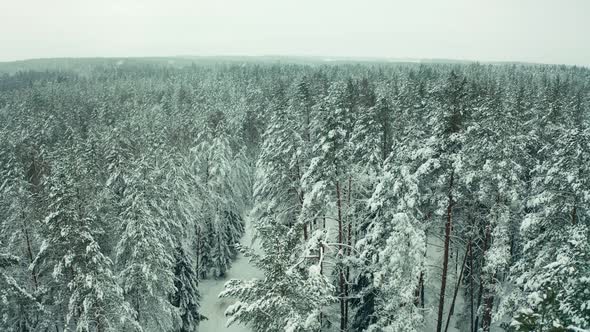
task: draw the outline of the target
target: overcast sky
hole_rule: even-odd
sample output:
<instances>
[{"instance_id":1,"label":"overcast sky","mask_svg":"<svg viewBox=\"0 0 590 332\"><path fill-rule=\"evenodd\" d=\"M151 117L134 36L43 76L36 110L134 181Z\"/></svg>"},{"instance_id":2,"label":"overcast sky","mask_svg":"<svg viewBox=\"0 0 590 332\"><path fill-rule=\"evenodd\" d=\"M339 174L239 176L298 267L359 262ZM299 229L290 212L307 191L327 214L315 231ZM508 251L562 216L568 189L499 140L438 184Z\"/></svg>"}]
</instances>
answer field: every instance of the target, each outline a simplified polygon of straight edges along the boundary
<instances>
[{"instance_id":1,"label":"overcast sky","mask_svg":"<svg viewBox=\"0 0 590 332\"><path fill-rule=\"evenodd\" d=\"M0 61L53 57L208 55L305 55L402 58L444 58L478 60L522 61L590 65L590 0L327 0L0 0Z\"/></svg>"}]
</instances>

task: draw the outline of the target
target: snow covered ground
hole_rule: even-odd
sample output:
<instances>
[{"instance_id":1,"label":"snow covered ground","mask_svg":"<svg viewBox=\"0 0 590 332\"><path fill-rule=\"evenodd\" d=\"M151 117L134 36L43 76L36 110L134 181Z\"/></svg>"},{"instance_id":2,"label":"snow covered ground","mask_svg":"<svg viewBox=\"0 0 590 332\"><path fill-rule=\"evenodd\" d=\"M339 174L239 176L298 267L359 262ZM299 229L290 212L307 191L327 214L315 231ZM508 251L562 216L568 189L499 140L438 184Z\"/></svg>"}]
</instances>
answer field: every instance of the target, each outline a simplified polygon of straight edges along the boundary
<instances>
[{"instance_id":1,"label":"snow covered ground","mask_svg":"<svg viewBox=\"0 0 590 332\"><path fill-rule=\"evenodd\" d=\"M248 260L240 255L233 263L225 278L221 279L215 279L201 280L199 285L201 296L201 313L206 316L209 320L201 321L199 328L199 332L248 332L251 330L245 326L236 323L229 327L226 327L227 318L223 315L227 307L232 304L233 300L225 298L219 298L218 295L224 288L225 282L231 279L240 279L263 278L262 273L249 264ZM246 227L245 234L242 240L242 245L251 246L253 232L249 218L245 217Z\"/></svg>"}]
</instances>

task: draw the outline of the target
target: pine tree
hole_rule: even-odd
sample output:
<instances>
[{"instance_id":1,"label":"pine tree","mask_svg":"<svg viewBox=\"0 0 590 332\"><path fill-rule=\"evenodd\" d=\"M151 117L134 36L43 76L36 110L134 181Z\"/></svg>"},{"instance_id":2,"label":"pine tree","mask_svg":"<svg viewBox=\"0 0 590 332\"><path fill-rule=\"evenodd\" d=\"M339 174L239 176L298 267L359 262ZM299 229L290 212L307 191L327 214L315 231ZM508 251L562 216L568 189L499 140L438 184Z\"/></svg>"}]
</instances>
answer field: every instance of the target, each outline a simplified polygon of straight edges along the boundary
<instances>
[{"instance_id":1,"label":"pine tree","mask_svg":"<svg viewBox=\"0 0 590 332\"><path fill-rule=\"evenodd\" d=\"M449 77L440 91L442 95L439 103L431 116L433 135L425 144L427 148L435 151L432 160L425 161L424 167L432 167L431 172L424 172L425 177L420 181L434 181L432 188L427 189L434 194L430 197L434 215L445 217L444 245L441 281L437 319L437 332L442 332L443 317L445 301L451 234L453 227L453 208L458 199L457 178L461 175L456 172L457 165L460 161L460 149L463 138L461 134L466 110L465 100L466 96L466 80L452 70Z\"/></svg>"},{"instance_id":2,"label":"pine tree","mask_svg":"<svg viewBox=\"0 0 590 332\"><path fill-rule=\"evenodd\" d=\"M10 272L12 267L18 265L20 259L16 256L10 254L0 253L0 329L11 332L24 331L48 327L43 323L48 320L49 313L33 294L32 294L12 277ZM1 241L0 245L4 245Z\"/></svg>"},{"instance_id":3,"label":"pine tree","mask_svg":"<svg viewBox=\"0 0 590 332\"><path fill-rule=\"evenodd\" d=\"M338 276L338 286L337 295L340 300L340 329L345 330L348 323L346 313L348 304L347 293L348 284L345 278L346 268L343 264L346 252L345 248L347 231L345 218L346 206L345 186L349 178L348 174L350 167L350 148L348 144L352 130L352 87L339 82L332 85L328 94L318 106L317 115L314 126L317 132L318 141L314 144L313 151L314 155L307 170L302 178L303 187L306 193L299 221L303 222L327 215L327 206L335 206L335 214L334 218L337 222L338 263L335 272Z\"/></svg>"},{"instance_id":4,"label":"pine tree","mask_svg":"<svg viewBox=\"0 0 590 332\"><path fill-rule=\"evenodd\" d=\"M256 167L257 171L254 192L255 205L252 214L257 218L264 218L267 214L271 219L276 218L276 213L288 211L288 223L294 224L301 210L305 194L300 182L304 169L305 157L303 153L303 141L296 129L298 124L291 109L284 109L279 105L270 116L268 127L263 135L263 143ZM306 223L303 226L303 237L306 241L309 236L310 225Z\"/></svg>"},{"instance_id":5,"label":"pine tree","mask_svg":"<svg viewBox=\"0 0 590 332\"><path fill-rule=\"evenodd\" d=\"M103 230L101 226L103 220L98 216L97 201L99 192L89 180L92 176L86 163L84 146L73 146L72 150L82 153L81 157L71 162L61 159L53 166L53 173L49 180L49 213L44 220L43 234L45 239L33 264L39 269L53 268L53 287L62 296L63 304L67 306L65 325L75 326L77 331L114 331L124 328L140 328L133 321L132 311L123 297L122 289L118 286L112 269L113 263L102 251L96 238Z\"/></svg>"},{"instance_id":6,"label":"pine tree","mask_svg":"<svg viewBox=\"0 0 590 332\"><path fill-rule=\"evenodd\" d=\"M131 304L136 313L136 320L144 329L168 329L174 326L178 315L176 310L168 300L168 296L175 291L173 270L174 262L171 252L174 249L171 230L173 226L171 221L162 213L159 193L161 189L156 181L158 169L154 169L146 159L136 161L131 165L132 169L121 205L120 223L122 227L121 237L116 249L117 262L120 267L119 279L126 298Z\"/></svg>"},{"instance_id":7,"label":"pine tree","mask_svg":"<svg viewBox=\"0 0 590 332\"><path fill-rule=\"evenodd\" d=\"M197 331L199 322L205 318L199 312L199 306L200 296L198 288L198 277L186 251L180 246L176 248L175 255L176 264L174 271L175 279L174 283L176 291L171 298L172 305L178 308L181 321L181 325L177 331L182 332L192 332Z\"/></svg>"},{"instance_id":8,"label":"pine tree","mask_svg":"<svg viewBox=\"0 0 590 332\"><path fill-rule=\"evenodd\" d=\"M199 174L201 184L200 188L204 191L202 195L202 209L210 211L203 218L203 227L199 228L201 238L209 240L211 250L207 256L201 258L200 263L205 275L210 273L217 277L223 277L231 265L231 262L238 253L236 245L244 232L244 225L241 208L244 207L244 187L239 184L247 179L234 177L241 174L232 170L232 153L229 140L224 134L222 125L216 120L214 125L197 138L198 143L192 150L194 157L193 169Z\"/></svg>"},{"instance_id":9,"label":"pine tree","mask_svg":"<svg viewBox=\"0 0 590 332\"><path fill-rule=\"evenodd\" d=\"M493 316L494 298L499 295L498 287L505 272L512 260L513 249L510 234L522 217L523 198L526 187L524 180L527 172L529 137L521 133L517 127L514 117L519 115L516 110L509 105L503 109L499 96L501 92L496 89L489 92L489 96L482 100L474 115L475 120L466 131L465 144L462 151L464 163L461 170L464 176L461 180L464 189L472 192L467 199L473 200L468 204L470 217L483 220L479 225L469 225L469 241L477 242L476 233L483 233L482 263L479 283L481 293L477 296L483 299L483 305L475 310L482 313L482 319L476 318L474 324L482 327L485 332L490 330Z\"/></svg>"},{"instance_id":10,"label":"pine tree","mask_svg":"<svg viewBox=\"0 0 590 332\"><path fill-rule=\"evenodd\" d=\"M428 205L427 199L420 194L426 185L419 181L428 168L421 164L422 158L427 159L431 150L427 149L414 150L413 146L399 144L393 147L395 152L387 161L385 170L367 206L371 212L364 237L356 244L360 252L361 276L367 279L369 286L363 292L373 294L372 306L360 305L355 320L358 329L386 329L410 331L419 330L422 323L422 315L416 297L416 293L420 280L424 278L425 236L424 227L425 209ZM374 318L368 320L363 315Z\"/></svg>"},{"instance_id":11,"label":"pine tree","mask_svg":"<svg viewBox=\"0 0 590 332\"><path fill-rule=\"evenodd\" d=\"M352 239L353 235L360 240L361 250L367 249L367 243L371 226L377 218L376 213L369 208L367 202L373 194L382 174L384 162L391 150L392 139L391 131L392 127L391 122L392 113L385 98L377 98L370 83L366 79L360 82L359 103L359 117L356 122L350 140L350 145L355 148L351 159L352 167L349 177L349 187L355 187L347 196L348 203L346 217L349 229L347 236L349 245L354 246ZM352 310L357 310L352 314L351 329L356 330L365 330L372 324L376 323L377 315L375 306L380 299L379 290L374 284L374 266L365 262L360 262L354 267L353 276L349 276L351 267L347 267L348 271L346 279L354 282L349 294ZM357 256L356 252L348 249L348 256ZM355 230L350 231L352 221L354 221Z\"/></svg>"},{"instance_id":12,"label":"pine tree","mask_svg":"<svg viewBox=\"0 0 590 332\"><path fill-rule=\"evenodd\" d=\"M325 232L317 230L307 243L301 241L301 225L294 227L278 221L270 222L263 223L255 223L255 229L260 238L263 254L258 254L244 247L242 251L252 264L264 272L264 279L255 279L248 281L232 279L226 283L225 289L219 296L234 298L238 301L225 310L228 317L228 326L236 322L244 323L255 331L320 331L322 327L322 311L335 300L332 294L334 290L328 279L321 271L324 258Z\"/></svg>"},{"instance_id":13,"label":"pine tree","mask_svg":"<svg viewBox=\"0 0 590 332\"><path fill-rule=\"evenodd\" d=\"M588 162L590 158L590 136L587 130L575 129L561 129L561 136L546 148L551 149L547 159L540 163L533 171L532 195L527 203L530 211L524 219L520 229L522 238L525 242L521 259L512 267L512 278L522 293L516 305L518 311L514 313L514 320L517 330L525 331L550 324L557 329L565 330L571 326L584 329L590 327L590 311L586 304L589 300L588 293L582 290L588 288L587 274L589 270L588 247L590 240L588 210L584 207L589 205L590 185Z\"/></svg>"},{"instance_id":14,"label":"pine tree","mask_svg":"<svg viewBox=\"0 0 590 332\"><path fill-rule=\"evenodd\" d=\"M11 286L15 292L13 299L22 304L16 305L6 304L7 308L20 308L17 315L9 315L15 322L11 324L10 330L15 326L20 326L24 329L33 329L39 322L38 310L40 305L37 298L39 289L38 270L28 268L33 261L38 249L39 233L40 224L33 219L36 211L32 209L34 198L30 183L23 178L21 165L6 150L0 165L0 177L5 180L0 185L0 242L4 243L3 248L6 253L7 263L6 267L10 266L11 273L4 275L7 291ZM7 297L7 301L11 298Z\"/></svg>"},{"instance_id":15,"label":"pine tree","mask_svg":"<svg viewBox=\"0 0 590 332\"><path fill-rule=\"evenodd\" d=\"M256 178L254 194L255 204L252 215L255 219L256 238L260 240L263 253L257 254L251 250L243 249L244 254L250 259L252 263L265 273L265 280L240 281L234 280L228 282L222 296L237 297L239 301L230 307L226 313L230 318L228 324L238 321L248 324L256 331L318 331L327 323L323 313L334 299L331 294L333 289L323 271L325 244L325 233L319 229L312 238L311 228L313 219L298 219L304 203L305 195L300 183L305 163L304 140L295 129L300 127L292 106L286 107L283 102L273 106L257 165L258 172Z\"/></svg>"}]
</instances>

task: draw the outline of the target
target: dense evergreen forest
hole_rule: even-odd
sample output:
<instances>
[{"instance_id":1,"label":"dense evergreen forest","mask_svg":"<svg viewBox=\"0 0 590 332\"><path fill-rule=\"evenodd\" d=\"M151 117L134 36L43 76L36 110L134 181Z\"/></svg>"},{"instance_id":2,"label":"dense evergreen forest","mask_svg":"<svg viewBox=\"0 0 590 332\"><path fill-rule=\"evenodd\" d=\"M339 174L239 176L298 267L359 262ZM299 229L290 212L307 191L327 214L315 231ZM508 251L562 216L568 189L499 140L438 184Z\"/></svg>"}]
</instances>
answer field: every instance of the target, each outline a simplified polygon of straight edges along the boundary
<instances>
[{"instance_id":1,"label":"dense evergreen forest","mask_svg":"<svg viewBox=\"0 0 590 332\"><path fill-rule=\"evenodd\" d=\"M0 331L197 331L202 320L199 280L224 277L236 257L244 255L265 277L251 280L229 280L220 296L232 302L226 312L229 324L242 324L252 331L583 331L590 328L590 69L540 65L377 63L302 63L245 61L189 62L102 59L75 62L69 66L23 67L0 74ZM257 247L239 244L247 223L251 221Z\"/></svg>"}]
</instances>

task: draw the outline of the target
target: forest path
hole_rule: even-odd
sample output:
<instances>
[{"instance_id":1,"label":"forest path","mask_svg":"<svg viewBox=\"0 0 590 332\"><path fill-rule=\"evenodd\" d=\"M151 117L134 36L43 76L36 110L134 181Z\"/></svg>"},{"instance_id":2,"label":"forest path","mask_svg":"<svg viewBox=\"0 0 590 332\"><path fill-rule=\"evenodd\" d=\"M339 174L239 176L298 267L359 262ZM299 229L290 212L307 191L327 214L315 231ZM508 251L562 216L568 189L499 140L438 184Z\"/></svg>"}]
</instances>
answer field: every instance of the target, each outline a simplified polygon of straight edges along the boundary
<instances>
[{"instance_id":1,"label":"forest path","mask_svg":"<svg viewBox=\"0 0 590 332\"><path fill-rule=\"evenodd\" d=\"M241 279L246 280L254 278L263 278L263 273L250 264L248 260L240 254L233 263L232 266L224 278L214 279L200 280L199 284L199 288L201 296L201 313L206 316L209 320L202 321L199 326L199 332L250 332L249 328L243 325L236 323L229 327L226 327L227 319L224 314L227 307L233 303L232 299L218 297L219 293L224 290L224 284L231 279ZM247 214L244 219L245 221L245 233L241 241L244 246L252 246L253 227L250 218ZM253 248L257 249L257 244L255 243Z\"/></svg>"}]
</instances>

